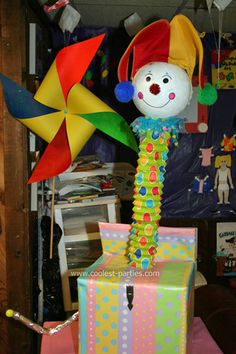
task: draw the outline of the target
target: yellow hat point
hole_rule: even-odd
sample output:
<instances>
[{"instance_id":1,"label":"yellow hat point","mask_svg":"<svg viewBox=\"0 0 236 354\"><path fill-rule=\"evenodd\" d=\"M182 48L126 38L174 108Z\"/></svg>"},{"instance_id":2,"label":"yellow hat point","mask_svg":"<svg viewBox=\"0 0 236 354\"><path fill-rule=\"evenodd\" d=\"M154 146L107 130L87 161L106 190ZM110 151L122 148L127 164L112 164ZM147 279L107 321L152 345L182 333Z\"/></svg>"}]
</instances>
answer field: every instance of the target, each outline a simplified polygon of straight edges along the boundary
<instances>
[{"instance_id":1,"label":"yellow hat point","mask_svg":"<svg viewBox=\"0 0 236 354\"><path fill-rule=\"evenodd\" d=\"M13 317L14 313L15 312L11 309L6 310L6 313L5 313L7 317Z\"/></svg>"}]
</instances>

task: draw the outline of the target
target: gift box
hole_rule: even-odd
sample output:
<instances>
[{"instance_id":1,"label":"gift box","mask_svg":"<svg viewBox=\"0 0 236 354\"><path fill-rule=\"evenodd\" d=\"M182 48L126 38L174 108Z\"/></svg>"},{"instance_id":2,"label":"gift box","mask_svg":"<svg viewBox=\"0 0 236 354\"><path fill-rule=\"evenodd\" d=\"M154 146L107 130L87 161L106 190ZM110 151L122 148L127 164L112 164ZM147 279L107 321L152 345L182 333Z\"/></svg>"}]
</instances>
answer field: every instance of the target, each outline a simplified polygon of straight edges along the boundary
<instances>
[{"instance_id":1,"label":"gift box","mask_svg":"<svg viewBox=\"0 0 236 354\"><path fill-rule=\"evenodd\" d=\"M148 270L132 268L127 264L127 259L125 255L130 227L129 225L100 223L100 231L103 247L103 255L91 266L82 273L78 279L79 307L80 315L79 354L105 353L120 354L187 353L189 329L193 318L193 302L196 252L196 230L189 228L159 228L159 246L154 267Z\"/></svg>"}]
</instances>

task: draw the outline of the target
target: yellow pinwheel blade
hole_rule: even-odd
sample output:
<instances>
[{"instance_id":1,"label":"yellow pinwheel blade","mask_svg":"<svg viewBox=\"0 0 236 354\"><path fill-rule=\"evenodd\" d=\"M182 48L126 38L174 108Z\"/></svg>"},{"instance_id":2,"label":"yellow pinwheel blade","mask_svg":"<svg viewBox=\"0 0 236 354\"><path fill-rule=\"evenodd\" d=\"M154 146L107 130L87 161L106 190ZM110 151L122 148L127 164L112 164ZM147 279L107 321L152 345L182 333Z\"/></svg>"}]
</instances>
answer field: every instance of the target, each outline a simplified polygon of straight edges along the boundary
<instances>
[{"instance_id":1,"label":"yellow pinwheel blade","mask_svg":"<svg viewBox=\"0 0 236 354\"><path fill-rule=\"evenodd\" d=\"M32 118L22 119L20 119L20 122L30 129L33 132L39 136L47 142L50 143L58 131L65 117L65 115L63 111L61 112L57 112Z\"/></svg>"},{"instance_id":2,"label":"yellow pinwheel blade","mask_svg":"<svg viewBox=\"0 0 236 354\"><path fill-rule=\"evenodd\" d=\"M67 108L70 114L83 114L90 113L88 114L99 112L114 112L112 108L110 108L107 104L102 101L96 96L82 85L78 83L78 84L74 85L70 91L68 97L67 104Z\"/></svg>"},{"instance_id":3,"label":"yellow pinwheel blade","mask_svg":"<svg viewBox=\"0 0 236 354\"><path fill-rule=\"evenodd\" d=\"M66 125L67 135L71 153L72 158L72 162L74 160L85 144L89 139L96 129L96 127L92 124L86 120L78 116L73 115L71 114L67 114L66 117Z\"/></svg>"},{"instance_id":4,"label":"yellow pinwheel blade","mask_svg":"<svg viewBox=\"0 0 236 354\"><path fill-rule=\"evenodd\" d=\"M34 96L35 99L41 103L47 106L58 110L62 110L66 109L66 105L61 86L56 66L56 61L54 61L51 66L46 75L39 88Z\"/></svg>"}]
</instances>

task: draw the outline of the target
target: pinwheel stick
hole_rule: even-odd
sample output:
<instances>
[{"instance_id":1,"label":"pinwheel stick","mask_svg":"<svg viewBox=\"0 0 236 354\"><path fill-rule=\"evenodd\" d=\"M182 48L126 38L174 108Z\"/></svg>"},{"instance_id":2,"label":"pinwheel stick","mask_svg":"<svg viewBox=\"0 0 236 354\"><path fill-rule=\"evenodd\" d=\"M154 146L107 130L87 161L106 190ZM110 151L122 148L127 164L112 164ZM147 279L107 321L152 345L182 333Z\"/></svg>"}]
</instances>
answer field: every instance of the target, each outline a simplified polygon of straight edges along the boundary
<instances>
[{"instance_id":1,"label":"pinwheel stick","mask_svg":"<svg viewBox=\"0 0 236 354\"><path fill-rule=\"evenodd\" d=\"M50 259L52 259L53 255L53 234L54 218L54 214L55 190L55 177L53 177L52 180L52 191L51 208L51 217L50 234Z\"/></svg>"}]
</instances>

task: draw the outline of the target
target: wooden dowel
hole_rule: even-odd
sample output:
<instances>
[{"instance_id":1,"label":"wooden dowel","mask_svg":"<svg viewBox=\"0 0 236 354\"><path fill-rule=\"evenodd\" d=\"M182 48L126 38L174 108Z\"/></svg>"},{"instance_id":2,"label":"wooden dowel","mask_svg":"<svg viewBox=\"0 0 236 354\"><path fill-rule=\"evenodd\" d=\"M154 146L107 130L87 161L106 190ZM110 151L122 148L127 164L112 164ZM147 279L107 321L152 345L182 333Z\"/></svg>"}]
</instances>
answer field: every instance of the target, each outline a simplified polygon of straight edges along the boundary
<instances>
[{"instance_id":1,"label":"wooden dowel","mask_svg":"<svg viewBox=\"0 0 236 354\"><path fill-rule=\"evenodd\" d=\"M52 182L52 191L51 208L51 216L50 239L50 259L52 259L53 255L53 233L54 217L54 207L55 191L55 177L53 177Z\"/></svg>"}]
</instances>

